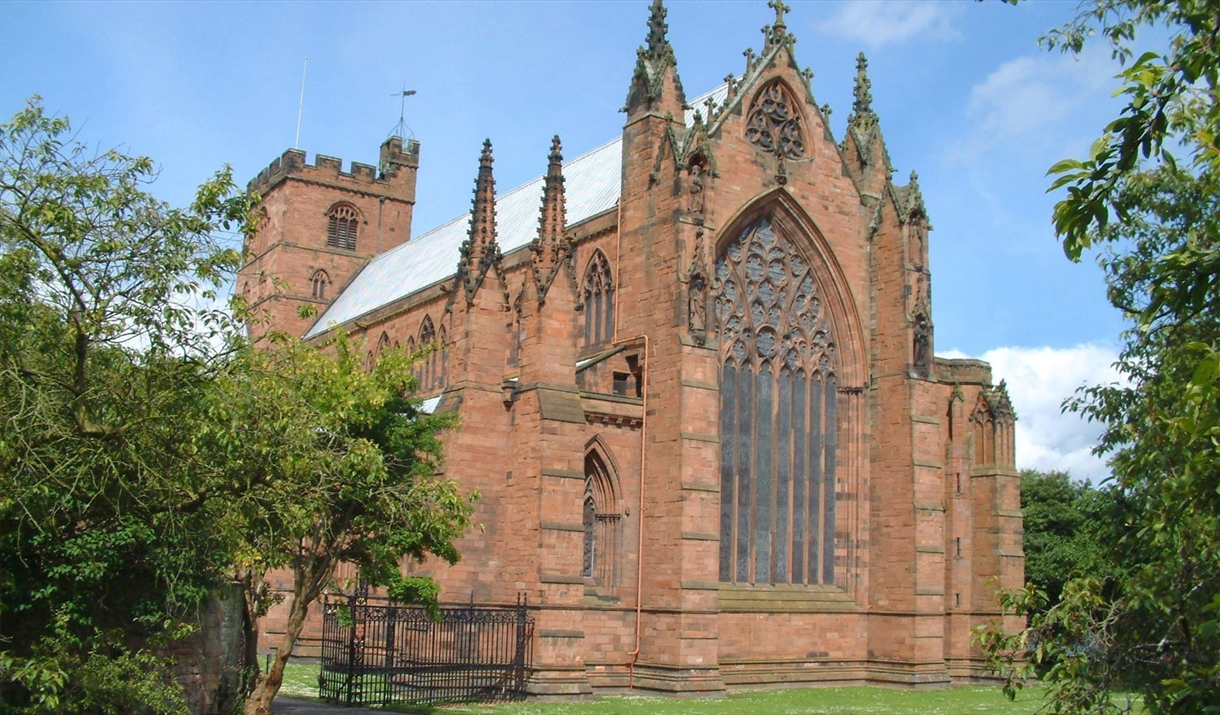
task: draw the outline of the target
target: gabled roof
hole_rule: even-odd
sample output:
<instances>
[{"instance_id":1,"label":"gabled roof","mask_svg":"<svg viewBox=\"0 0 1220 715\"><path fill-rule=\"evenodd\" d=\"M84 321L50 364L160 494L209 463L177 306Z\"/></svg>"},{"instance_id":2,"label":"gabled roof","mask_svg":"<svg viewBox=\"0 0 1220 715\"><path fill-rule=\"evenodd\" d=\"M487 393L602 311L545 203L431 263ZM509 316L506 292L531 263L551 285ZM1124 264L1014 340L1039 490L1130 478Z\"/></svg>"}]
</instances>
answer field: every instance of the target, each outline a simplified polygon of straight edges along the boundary
<instances>
[{"instance_id":1,"label":"gabled roof","mask_svg":"<svg viewBox=\"0 0 1220 715\"><path fill-rule=\"evenodd\" d=\"M469 212L372 258L303 337L312 338L332 327L346 323L454 275L458 265L460 245L468 236L470 217ZM622 151L620 137L564 164L567 218L570 227L616 206L621 193ZM536 236L542 195L543 175L496 197L498 243L503 253L525 246ZM709 97L722 102L728 85L721 86L691 102L690 107L699 108ZM687 110L685 119L688 126L693 124L695 112Z\"/></svg>"}]
</instances>

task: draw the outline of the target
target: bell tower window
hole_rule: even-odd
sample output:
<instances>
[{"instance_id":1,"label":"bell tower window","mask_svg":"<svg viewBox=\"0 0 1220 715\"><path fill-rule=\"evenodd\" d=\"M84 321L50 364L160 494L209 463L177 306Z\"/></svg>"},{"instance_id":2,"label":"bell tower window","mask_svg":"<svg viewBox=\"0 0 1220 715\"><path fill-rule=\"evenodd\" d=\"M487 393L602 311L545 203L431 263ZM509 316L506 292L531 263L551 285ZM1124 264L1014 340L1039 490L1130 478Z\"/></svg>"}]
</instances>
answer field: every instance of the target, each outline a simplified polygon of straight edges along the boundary
<instances>
[{"instance_id":1,"label":"bell tower window","mask_svg":"<svg viewBox=\"0 0 1220 715\"><path fill-rule=\"evenodd\" d=\"M327 243L328 247L351 251L356 251L359 216L354 206L346 204L339 204L331 209L328 214Z\"/></svg>"}]
</instances>

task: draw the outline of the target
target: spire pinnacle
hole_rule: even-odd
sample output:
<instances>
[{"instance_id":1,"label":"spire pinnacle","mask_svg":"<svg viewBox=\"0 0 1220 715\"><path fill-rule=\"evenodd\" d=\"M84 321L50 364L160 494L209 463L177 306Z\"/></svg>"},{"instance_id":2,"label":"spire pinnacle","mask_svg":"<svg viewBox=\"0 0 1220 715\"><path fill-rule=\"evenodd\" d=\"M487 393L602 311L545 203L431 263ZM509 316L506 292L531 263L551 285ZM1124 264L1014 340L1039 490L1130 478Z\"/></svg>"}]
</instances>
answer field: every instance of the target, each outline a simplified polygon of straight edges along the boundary
<instances>
[{"instance_id":1,"label":"spire pinnacle","mask_svg":"<svg viewBox=\"0 0 1220 715\"><path fill-rule=\"evenodd\" d=\"M854 90L853 113L857 115L872 113L871 102L871 83L867 75L867 60L863 52L859 52L856 63L857 69Z\"/></svg>"},{"instance_id":2,"label":"spire pinnacle","mask_svg":"<svg viewBox=\"0 0 1220 715\"><path fill-rule=\"evenodd\" d=\"M648 23L649 30L647 38L646 51L651 58L659 58L668 46L666 35L668 27L666 21L667 11L663 5L662 0L653 0L650 11Z\"/></svg>"},{"instance_id":3,"label":"spire pinnacle","mask_svg":"<svg viewBox=\"0 0 1220 715\"><path fill-rule=\"evenodd\" d=\"M491 168L494 161L492 153L492 146L490 138L486 138L484 142L480 158L480 168Z\"/></svg>"},{"instance_id":4,"label":"spire pinnacle","mask_svg":"<svg viewBox=\"0 0 1220 715\"><path fill-rule=\"evenodd\" d=\"M490 139L486 139L483 145L478 173L476 178L468 238L462 245L459 271L463 276L468 300L472 300L488 269L499 260L501 254L496 239L495 194L492 147Z\"/></svg>"},{"instance_id":5,"label":"spire pinnacle","mask_svg":"<svg viewBox=\"0 0 1220 715\"><path fill-rule=\"evenodd\" d=\"M549 155L548 176L561 173L562 158L562 147L559 135L553 135L551 150Z\"/></svg>"},{"instance_id":6,"label":"spire pinnacle","mask_svg":"<svg viewBox=\"0 0 1220 715\"><path fill-rule=\"evenodd\" d=\"M921 189L919 184L917 172L912 170L909 177L909 181L907 189L907 214L910 215L915 213L926 214Z\"/></svg>"},{"instance_id":7,"label":"spire pinnacle","mask_svg":"<svg viewBox=\"0 0 1220 715\"><path fill-rule=\"evenodd\" d=\"M534 279L540 304L545 301L548 292L559 270L566 262L568 247L564 239L566 224L566 206L564 182L562 171L562 147L559 136L553 138L549 159L548 170L545 174L537 237L530 243Z\"/></svg>"},{"instance_id":8,"label":"spire pinnacle","mask_svg":"<svg viewBox=\"0 0 1220 715\"><path fill-rule=\"evenodd\" d=\"M685 94L677 73L677 63L673 49L667 39L668 26L666 22L667 11L662 0L653 0L648 21L648 33L645 45L638 48L636 65L624 110L630 113L641 106L664 114L666 110L679 117L685 104ZM657 105L658 100L665 105L663 109Z\"/></svg>"}]
</instances>

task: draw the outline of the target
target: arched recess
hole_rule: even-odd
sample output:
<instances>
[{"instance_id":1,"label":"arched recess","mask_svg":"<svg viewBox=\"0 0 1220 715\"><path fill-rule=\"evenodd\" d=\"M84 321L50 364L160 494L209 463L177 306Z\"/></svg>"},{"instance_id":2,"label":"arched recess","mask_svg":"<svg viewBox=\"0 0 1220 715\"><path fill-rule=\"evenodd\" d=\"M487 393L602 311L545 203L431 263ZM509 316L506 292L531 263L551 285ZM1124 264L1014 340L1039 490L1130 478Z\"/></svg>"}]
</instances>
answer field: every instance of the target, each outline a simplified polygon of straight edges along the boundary
<instances>
[{"instance_id":1,"label":"arched recess","mask_svg":"<svg viewBox=\"0 0 1220 715\"><path fill-rule=\"evenodd\" d=\"M612 589L619 586L621 575L619 567L623 527L623 501L617 470L606 445L597 435L586 444L584 464L585 488L582 497L582 522L584 529L582 569L582 576L593 580L595 584Z\"/></svg>"},{"instance_id":2,"label":"arched recess","mask_svg":"<svg viewBox=\"0 0 1220 715\"><path fill-rule=\"evenodd\" d=\"M740 212L722 233L716 250L714 314L721 364L721 515L719 576L725 583L835 585L847 588L852 584L852 547L861 517L855 509L862 479L865 357L862 329L849 287L821 232L785 189L761 197Z\"/></svg>"}]
</instances>

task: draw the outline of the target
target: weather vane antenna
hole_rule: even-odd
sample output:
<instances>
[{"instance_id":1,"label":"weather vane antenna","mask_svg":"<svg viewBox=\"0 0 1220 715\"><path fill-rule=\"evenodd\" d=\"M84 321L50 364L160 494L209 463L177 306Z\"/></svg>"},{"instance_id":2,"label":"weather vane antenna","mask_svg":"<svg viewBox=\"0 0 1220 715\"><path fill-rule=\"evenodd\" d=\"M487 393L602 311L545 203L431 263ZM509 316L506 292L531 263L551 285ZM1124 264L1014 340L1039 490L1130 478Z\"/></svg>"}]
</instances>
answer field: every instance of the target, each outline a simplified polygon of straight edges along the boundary
<instances>
[{"instance_id":1,"label":"weather vane antenna","mask_svg":"<svg viewBox=\"0 0 1220 715\"><path fill-rule=\"evenodd\" d=\"M294 143L293 148L298 150L299 146L300 131L303 112L303 107L306 75L308 62L307 56L304 60L300 96L298 112L298 118Z\"/></svg>"},{"instance_id":2,"label":"weather vane antenna","mask_svg":"<svg viewBox=\"0 0 1220 715\"><path fill-rule=\"evenodd\" d=\"M391 94L390 97L400 97L400 116L398 121L388 136L392 137L396 136L402 139L414 138L414 134L410 127L405 123L405 102L406 98L416 94L416 90L413 89L407 90L404 83L402 90Z\"/></svg>"}]
</instances>

